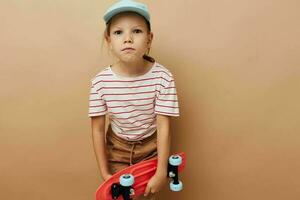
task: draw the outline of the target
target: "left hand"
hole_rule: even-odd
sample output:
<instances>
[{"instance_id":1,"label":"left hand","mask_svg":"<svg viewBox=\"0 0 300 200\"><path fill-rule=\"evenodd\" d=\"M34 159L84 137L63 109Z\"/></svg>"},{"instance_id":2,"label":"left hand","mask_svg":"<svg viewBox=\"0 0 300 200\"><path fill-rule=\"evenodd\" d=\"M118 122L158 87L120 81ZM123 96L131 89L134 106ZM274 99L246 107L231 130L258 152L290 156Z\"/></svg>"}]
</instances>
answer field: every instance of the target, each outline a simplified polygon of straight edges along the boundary
<instances>
[{"instance_id":1,"label":"left hand","mask_svg":"<svg viewBox=\"0 0 300 200\"><path fill-rule=\"evenodd\" d=\"M151 193L155 193L160 191L166 182L167 180L167 175L165 174L155 174L149 181L146 188L144 195L144 196L148 196Z\"/></svg>"}]
</instances>

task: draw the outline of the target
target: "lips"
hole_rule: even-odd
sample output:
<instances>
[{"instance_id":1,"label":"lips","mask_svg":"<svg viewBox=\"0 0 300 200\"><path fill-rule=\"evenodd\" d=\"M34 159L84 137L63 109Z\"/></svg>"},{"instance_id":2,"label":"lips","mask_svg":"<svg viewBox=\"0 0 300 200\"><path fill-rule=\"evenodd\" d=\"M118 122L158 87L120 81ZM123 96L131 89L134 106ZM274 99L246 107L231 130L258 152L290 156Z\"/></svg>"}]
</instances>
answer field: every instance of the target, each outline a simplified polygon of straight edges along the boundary
<instances>
[{"instance_id":1,"label":"lips","mask_svg":"<svg viewBox=\"0 0 300 200\"><path fill-rule=\"evenodd\" d=\"M123 49L122 50L122 51L129 50L136 50L134 48L128 47Z\"/></svg>"}]
</instances>

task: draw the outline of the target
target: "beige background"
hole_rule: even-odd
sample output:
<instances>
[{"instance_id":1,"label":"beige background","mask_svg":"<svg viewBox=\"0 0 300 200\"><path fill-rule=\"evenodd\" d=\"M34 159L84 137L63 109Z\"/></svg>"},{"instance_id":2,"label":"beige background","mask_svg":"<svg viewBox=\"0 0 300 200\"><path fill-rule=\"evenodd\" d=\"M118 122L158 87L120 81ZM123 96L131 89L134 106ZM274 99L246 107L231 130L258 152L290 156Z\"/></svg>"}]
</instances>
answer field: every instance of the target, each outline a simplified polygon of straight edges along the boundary
<instances>
[{"instance_id":1,"label":"beige background","mask_svg":"<svg viewBox=\"0 0 300 200\"><path fill-rule=\"evenodd\" d=\"M179 193L171 193L165 188L161 199L244 200L296 200L300 199L300 138L299 133L300 97L299 93L300 85L300 27L299 0L278 1L240 0L223 1L219 0L201 1L184 0L160 1L147 1L151 12L154 37L152 55L162 64L169 68L175 76L180 102L181 116L172 122L173 152L186 151L188 158L186 170L181 176L185 189ZM89 118L87 117L89 86L89 80L111 61L105 49L101 50L102 33L104 29L102 18L104 11L114 1L63 1L55 0L49 1L16 0L0 2L0 87L1 91L0 134L0 199L11 200L23 199L28 200L81 200L94 199L94 193L100 182L99 175L92 147Z\"/></svg>"}]
</instances>

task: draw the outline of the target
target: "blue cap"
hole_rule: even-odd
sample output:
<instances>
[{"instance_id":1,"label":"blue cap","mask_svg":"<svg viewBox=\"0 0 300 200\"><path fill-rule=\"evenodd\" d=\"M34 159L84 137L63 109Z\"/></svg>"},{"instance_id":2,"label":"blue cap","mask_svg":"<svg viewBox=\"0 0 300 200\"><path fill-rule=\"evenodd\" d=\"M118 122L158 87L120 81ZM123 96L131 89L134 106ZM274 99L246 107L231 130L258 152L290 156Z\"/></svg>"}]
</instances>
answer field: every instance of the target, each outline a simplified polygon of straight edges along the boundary
<instances>
[{"instance_id":1,"label":"blue cap","mask_svg":"<svg viewBox=\"0 0 300 200\"><path fill-rule=\"evenodd\" d=\"M104 18L105 23L109 23L107 22L114 16L119 13L128 11L135 12L141 15L149 22L150 22L150 15L148 11L147 5L131 0L120 0L120 1L114 4L108 9L104 15L103 20Z\"/></svg>"}]
</instances>

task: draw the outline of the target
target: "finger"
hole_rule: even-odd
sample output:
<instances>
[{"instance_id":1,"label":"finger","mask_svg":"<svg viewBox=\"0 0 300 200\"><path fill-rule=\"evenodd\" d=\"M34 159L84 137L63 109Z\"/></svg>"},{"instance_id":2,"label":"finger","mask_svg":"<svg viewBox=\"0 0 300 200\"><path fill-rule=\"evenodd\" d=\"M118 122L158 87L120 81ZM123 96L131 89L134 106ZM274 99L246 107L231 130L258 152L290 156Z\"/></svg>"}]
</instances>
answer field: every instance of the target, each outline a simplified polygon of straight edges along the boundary
<instances>
[{"instance_id":1,"label":"finger","mask_svg":"<svg viewBox=\"0 0 300 200\"><path fill-rule=\"evenodd\" d=\"M148 196L148 195L150 191L150 188L151 187L147 186L145 191L144 196Z\"/></svg>"}]
</instances>

